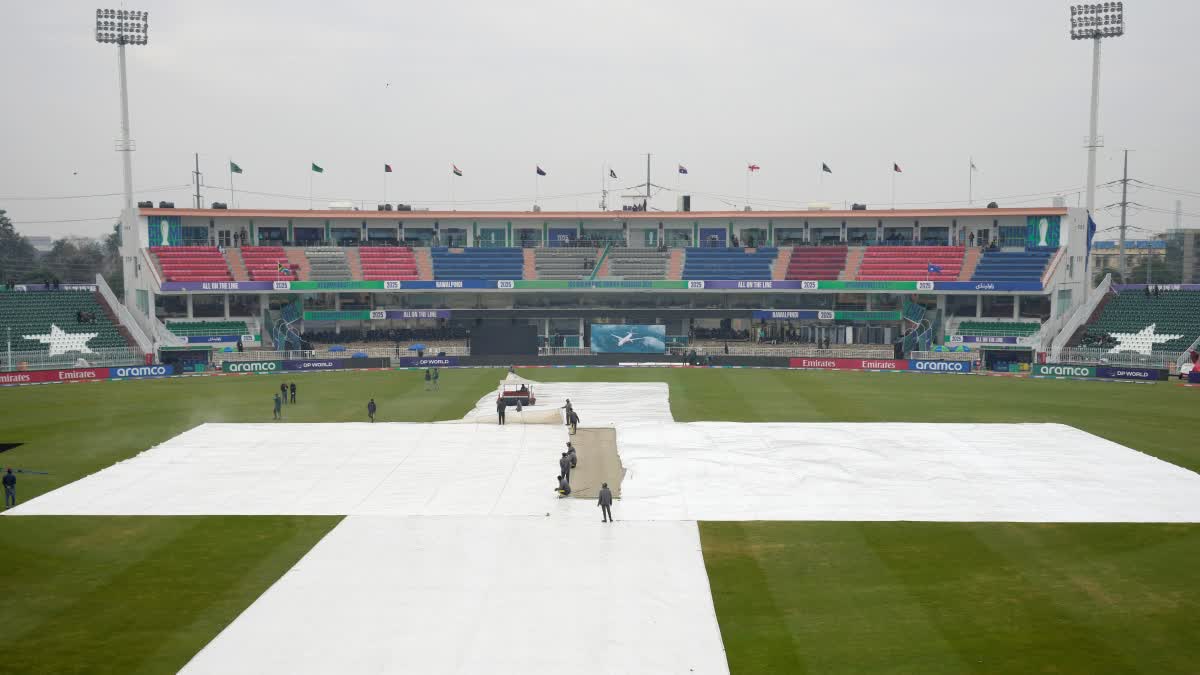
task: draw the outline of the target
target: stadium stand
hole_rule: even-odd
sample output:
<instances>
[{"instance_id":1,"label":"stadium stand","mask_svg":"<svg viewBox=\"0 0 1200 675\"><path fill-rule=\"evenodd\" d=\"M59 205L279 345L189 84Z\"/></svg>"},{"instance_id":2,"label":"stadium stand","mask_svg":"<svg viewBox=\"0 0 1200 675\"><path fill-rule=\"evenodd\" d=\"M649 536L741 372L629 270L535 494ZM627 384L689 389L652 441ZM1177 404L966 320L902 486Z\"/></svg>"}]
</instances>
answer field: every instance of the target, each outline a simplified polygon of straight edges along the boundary
<instances>
[{"instance_id":1,"label":"stadium stand","mask_svg":"<svg viewBox=\"0 0 1200 675\"><path fill-rule=\"evenodd\" d=\"M1086 347L1101 347L1118 351L1131 351L1147 355L1154 354L1178 355L1190 346L1200 333L1200 292L1188 291L1166 291L1154 296L1138 291L1127 291L1110 296L1097 320L1087 326L1080 344Z\"/></svg>"},{"instance_id":2,"label":"stadium stand","mask_svg":"<svg viewBox=\"0 0 1200 675\"><path fill-rule=\"evenodd\" d=\"M310 267L309 276L310 280L329 281L349 280L353 277L347 260L345 250L339 247L312 247L303 249Z\"/></svg>"},{"instance_id":3,"label":"stadium stand","mask_svg":"<svg viewBox=\"0 0 1200 675\"><path fill-rule=\"evenodd\" d=\"M289 263L286 252L282 247L274 246L252 246L239 249L251 281L289 281L298 279L297 265ZM280 265L289 270L290 274L279 271Z\"/></svg>"},{"instance_id":4,"label":"stadium stand","mask_svg":"<svg viewBox=\"0 0 1200 675\"><path fill-rule=\"evenodd\" d=\"M479 248L451 249L443 247L434 247L429 250L432 256L434 279L523 279L523 253L521 248Z\"/></svg>"},{"instance_id":5,"label":"stadium stand","mask_svg":"<svg viewBox=\"0 0 1200 675\"><path fill-rule=\"evenodd\" d=\"M988 250L984 252L975 270L971 281L1040 282L1046 266L1057 250L1052 248L1032 248L1025 251L1008 251Z\"/></svg>"},{"instance_id":6,"label":"stadium stand","mask_svg":"<svg viewBox=\"0 0 1200 675\"><path fill-rule=\"evenodd\" d=\"M837 280L846 266L847 246L816 246L793 247L785 278L789 280Z\"/></svg>"},{"instance_id":7,"label":"stadium stand","mask_svg":"<svg viewBox=\"0 0 1200 675\"><path fill-rule=\"evenodd\" d=\"M419 279L416 259L411 248L407 247L363 247L358 251L362 267L363 280L380 281L378 280L415 280Z\"/></svg>"},{"instance_id":8,"label":"stadium stand","mask_svg":"<svg viewBox=\"0 0 1200 675\"><path fill-rule=\"evenodd\" d=\"M963 321L957 326L956 333L964 335L999 336L1009 336L1024 337L1034 335L1040 329L1040 324L1033 322L999 322Z\"/></svg>"},{"instance_id":9,"label":"stadium stand","mask_svg":"<svg viewBox=\"0 0 1200 675\"><path fill-rule=\"evenodd\" d=\"M232 276L224 256L217 247L205 246L156 246L149 249L157 259L162 272L164 281L174 282L199 281L232 281Z\"/></svg>"},{"instance_id":10,"label":"stadium stand","mask_svg":"<svg viewBox=\"0 0 1200 675\"><path fill-rule=\"evenodd\" d=\"M87 291L26 292L0 292L0 314L6 327L11 328L12 351L18 353L45 353L87 358L88 350L130 348L131 344L124 337L95 292ZM87 314L87 322L80 322L80 312ZM93 334L94 338L82 339L79 334ZM43 340L32 339L28 336L43 336Z\"/></svg>"},{"instance_id":11,"label":"stadium stand","mask_svg":"<svg viewBox=\"0 0 1200 675\"><path fill-rule=\"evenodd\" d=\"M197 321L193 322L169 321L166 324L169 330L176 335L183 337L194 336L211 336L246 335L250 333L245 321Z\"/></svg>"},{"instance_id":12,"label":"stadium stand","mask_svg":"<svg viewBox=\"0 0 1200 675\"><path fill-rule=\"evenodd\" d=\"M670 257L670 251L648 248L614 248L609 251L609 276L629 280L657 280L666 278Z\"/></svg>"},{"instance_id":13,"label":"stadium stand","mask_svg":"<svg viewBox=\"0 0 1200 675\"><path fill-rule=\"evenodd\" d=\"M772 247L763 247L756 249L721 248L692 248L686 249L683 272L683 279L771 280L771 268L779 249Z\"/></svg>"},{"instance_id":14,"label":"stadium stand","mask_svg":"<svg viewBox=\"0 0 1200 675\"><path fill-rule=\"evenodd\" d=\"M599 250L589 247L583 248L557 247L555 248L536 248L535 253L535 267L538 279L567 280L577 280L590 277L601 254Z\"/></svg>"},{"instance_id":15,"label":"stadium stand","mask_svg":"<svg viewBox=\"0 0 1200 675\"><path fill-rule=\"evenodd\" d=\"M884 246L868 246L858 269L857 279L865 281L926 280L941 280L948 281L956 279L962 267L965 248L961 246ZM931 271L931 266L935 267L937 271Z\"/></svg>"}]
</instances>

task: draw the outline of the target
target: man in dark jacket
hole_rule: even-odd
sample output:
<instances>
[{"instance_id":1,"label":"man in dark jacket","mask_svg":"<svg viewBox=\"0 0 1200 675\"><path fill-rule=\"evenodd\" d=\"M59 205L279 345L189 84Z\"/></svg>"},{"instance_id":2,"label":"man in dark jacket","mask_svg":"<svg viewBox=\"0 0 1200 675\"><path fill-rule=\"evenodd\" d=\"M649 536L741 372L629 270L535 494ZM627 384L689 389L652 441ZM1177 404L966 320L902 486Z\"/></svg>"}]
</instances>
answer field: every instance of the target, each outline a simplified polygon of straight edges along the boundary
<instances>
[{"instance_id":1,"label":"man in dark jacket","mask_svg":"<svg viewBox=\"0 0 1200 675\"><path fill-rule=\"evenodd\" d=\"M369 421L373 423L375 420L375 416L377 409L376 403L372 397L369 401L367 408L368 411Z\"/></svg>"},{"instance_id":2,"label":"man in dark jacket","mask_svg":"<svg viewBox=\"0 0 1200 675\"><path fill-rule=\"evenodd\" d=\"M289 386L290 396L290 403L295 405L296 401L296 385L293 381Z\"/></svg>"},{"instance_id":3,"label":"man in dark jacket","mask_svg":"<svg viewBox=\"0 0 1200 675\"><path fill-rule=\"evenodd\" d=\"M566 497L571 494L571 489L568 482L562 475L557 476L558 482L558 487L556 491L560 498Z\"/></svg>"},{"instance_id":4,"label":"man in dark jacket","mask_svg":"<svg viewBox=\"0 0 1200 675\"><path fill-rule=\"evenodd\" d=\"M576 468L578 462L577 457L576 450L569 440L567 443L567 456L570 461L570 465L572 469Z\"/></svg>"},{"instance_id":5,"label":"man in dark jacket","mask_svg":"<svg viewBox=\"0 0 1200 675\"><path fill-rule=\"evenodd\" d=\"M611 512L611 507L613 499L612 494L607 483L603 483L599 493L598 504L602 509L603 518L602 522L612 522L613 518Z\"/></svg>"},{"instance_id":6,"label":"man in dark jacket","mask_svg":"<svg viewBox=\"0 0 1200 675\"><path fill-rule=\"evenodd\" d=\"M498 398L497 403L498 425L505 425L505 418L506 404L503 398Z\"/></svg>"},{"instance_id":7,"label":"man in dark jacket","mask_svg":"<svg viewBox=\"0 0 1200 675\"><path fill-rule=\"evenodd\" d=\"M559 461L560 468L562 476L569 482L570 477L571 463L569 458L566 452L563 452Z\"/></svg>"},{"instance_id":8,"label":"man in dark jacket","mask_svg":"<svg viewBox=\"0 0 1200 675\"><path fill-rule=\"evenodd\" d=\"M11 468L8 468L3 478L3 485L5 496L5 508L15 507L17 504L15 493L16 478Z\"/></svg>"},{"instance_id":9,"label":"man in dark jacket","mask_svg":"<svg viewBox=\"0 0 1200 675\"><path fill-rule=\"evenodd\" d=\"M281 419L281 410L282 400L279 394L274 394L274 415L273 419Z\"/></svg>"},{"instance_id":10,"label":"man in dark jacket","mask_svg":"<svg viewBox=\"0 0 1200 675\"><path fill-rule=\"evenodd\" d=\"M575 435L577 431L577 426L579 421L579 417L573 409L568 411L568 423L570 426L570 434Z\"/></svg>"},{"instance_id":11,"label":"man in dark jacket","mask_svg":"<svg viewBox=\"0 0 1200 675\"><path fill-rule=\"evenodd\" d=\"M280 390L283 403L287 403L288 396L288 392L286 383L280 383Z\"/></svg>"}]
</instances>

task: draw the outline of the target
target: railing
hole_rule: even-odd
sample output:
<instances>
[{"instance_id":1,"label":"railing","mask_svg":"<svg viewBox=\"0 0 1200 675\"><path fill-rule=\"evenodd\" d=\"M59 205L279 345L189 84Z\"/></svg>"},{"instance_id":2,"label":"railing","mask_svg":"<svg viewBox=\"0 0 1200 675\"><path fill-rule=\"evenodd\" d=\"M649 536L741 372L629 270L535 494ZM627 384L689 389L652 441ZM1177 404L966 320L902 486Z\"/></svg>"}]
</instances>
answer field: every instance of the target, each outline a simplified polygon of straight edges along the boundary
<instances>
[{"instance_id":1,"label":"railing","mask_svg":"<svg viewBox=\"0 0 1200 675\"><path fill-rule=\"evenodd\" d=\"M48 351L30 352L17 352L5 350L2 355L3 359L0 363L0 370L7 371L41 370L46 369L104 367L142 365L146 362L144 352L134 348L118 348L99 348L85 354L78 353L50 356Z\"/></svg>"},{"instance_id":2,"label":"railing","mask_svg":"<svg viewBox=\"0 0 1200 675\"><path fill-rule=\"evenodd\" d=\"M416 357L417 353L404 348L375 346L358 348L349 347L344 351L331 351L326 348L303 350L277 351L273 350L247 350L243 352L213 352L213 363L231 362L318 359L347 359L358 353L365 353L368 358L399 358ZM434 345L423 353L428 358L444 352L446 356L469 356L469 348L465 345Z\"/></svg>"},{"instance_id":3,"label":"railing","mask_svg":"<svg viewBox=\"0 0 1200 675\"><path fill-rule=\"evenodd\" d=\"M1173 355L1157 354L1147 355L1131 352L1123 352L1111 353L1105 348L1074 347L1062 349L1056 357L1050 360L1056 363L1106 365L1121 365L1171 369L1177 362L1177 357Z\"/></svg>"},{"instance_id":4,"label":"railing","mask_svg":"<svg viewBox=\"0 0 1200 675\"><path fill-rule=\"evenodd\" d=\"M1112 277L1109 273L1095 289L1091 290L1085 302L1078 306L1075 311L1068 315L1063 315L1049 321L1043 329L1043 335L1055 334L1050 350L1052 361L1059 362L1061 359L1059 355L1075 332L1089 319L1096 308L1109 291L1112 284ZM1060 327L1055 328L1055 323L1061 323Z\"/></svg>"},{"instance_id":5,"label":"railing","mask_svg":"<svg viewBox=\"0 0 1200 675\"><path fill-rule=\"evenodd\" d=\"M979 352L962 352L914 351L909 354L911 359L922 360L955 361L975 361L979 356Z\"/></svg>"},{"instance_id":6,"label":"railing","mask_svg":"<svg viewBox=\"0 0 1200 675\"><path fill-rule=\"evenodd\" d=\"M148 337L142 327L135 319L126 306L118 300L101 274L96 274L96 280L97 290L116 316L121 325L125 327L139 347L143 354L154 353L153 341Z\"/></svg>"}]
</instances>

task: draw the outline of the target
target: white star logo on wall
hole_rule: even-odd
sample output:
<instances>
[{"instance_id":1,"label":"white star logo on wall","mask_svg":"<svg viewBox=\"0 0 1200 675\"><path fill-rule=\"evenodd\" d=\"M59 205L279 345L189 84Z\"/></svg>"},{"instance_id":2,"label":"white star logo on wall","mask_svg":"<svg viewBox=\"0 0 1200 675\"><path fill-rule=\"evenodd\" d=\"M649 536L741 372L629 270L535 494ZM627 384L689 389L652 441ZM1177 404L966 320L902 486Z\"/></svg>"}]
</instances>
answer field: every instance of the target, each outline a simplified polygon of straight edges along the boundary
<instances>
[{"instance_id":1,"label":"white star logo on wall","mask_svg":"<svg viewBox=\"0 0 1200 675\"><path fill-rule=\"evenodd\" d=\"M1111 333L1109 334L1118 341L1118 345L1111 349L1109 353L1116 353L1124 351L1133 351L1147 356L1151 355L1154 345L1182 338L1182 335L1155 334L1156 324L1151 324L1137 333Z\"/></svg>"},{"instance_id":2,"label":"white star logo on wall","mask_svg":"<svg viewBox=\"0 0 1200 675\"><path fill-rule=\"evenodd\" d=\"M50 333L41 335L23 335L24 339L41 342L49 346L49 356L55 356L71 352L94 353L86 344L92 339L96 337L99 333L81 333L69 334L52 323Z\"/></svg>"}]
</instances>

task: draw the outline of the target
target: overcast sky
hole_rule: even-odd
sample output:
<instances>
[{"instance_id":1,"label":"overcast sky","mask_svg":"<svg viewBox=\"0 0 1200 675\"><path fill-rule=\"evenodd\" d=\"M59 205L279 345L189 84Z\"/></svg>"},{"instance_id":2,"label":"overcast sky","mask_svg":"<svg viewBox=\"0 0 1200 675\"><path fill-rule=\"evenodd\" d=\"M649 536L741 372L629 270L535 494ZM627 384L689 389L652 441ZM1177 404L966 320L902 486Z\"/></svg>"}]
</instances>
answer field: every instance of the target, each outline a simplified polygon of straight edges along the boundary
<instances>
[{"instance_id":1,"label":"overcast sky","mask_svg":"<svg viewBox=\"0 0 1200 675\"><path fill-rule=\"evenodd\" d=\"M200 153L205 202L229 200L229 158L246 171L235 179L240 207L307 208L312 161L326 168L312 183L318 206L334 199L361 200L371 209L384 197L383 163L391 163L387 199L440 208L530 210L537 189L545 210L597 209L604 165L618 173L609 204L620 203L621 188L644 181L646 153L653 153L654 207L674 210L676 189L695 195L693 209L741 208L746 199L748 162L763 167L748 182L754 208L801 207L812 201L890 206L893 162L897 162L896 205L966 205L969 156L976 162L975 203L1048 205L1054 192L1083 203L1091 44L1068 39L1068 2L1057 0L858 0L779 2L523 0L517 4L463 0L451 3L210 0L199 4L148 0L126 7L151 11L150 45L129 51L136 197L190 205L193 152ZM0 205L27 235L99 234L110 229L121 198L34 199L121 191L116 48L93 42L94 3L24 3L8 16L1 46ZM1192 196L1141 188L1130 199L1160 210L1132 212L1131 223L1157 232L1172 225L1176 198L1184 199L1184 225L1200 226L1200 133L1196 124L1200 54L1193 44L1200 3L1177 0L1126 1L1128 35L1104 42L1098 183L1121 177L1121 148L1132 148L1130 176ZM1119 191L1101 188L1097 206L1120 201ZM1098 213L1102 229L1119 222L1115 209ZM536 183L535 164L549 173ZM451 178L451 162L466 174ZM822 161L835 172L821 178Z\"/></svg>"}]
</instances>

